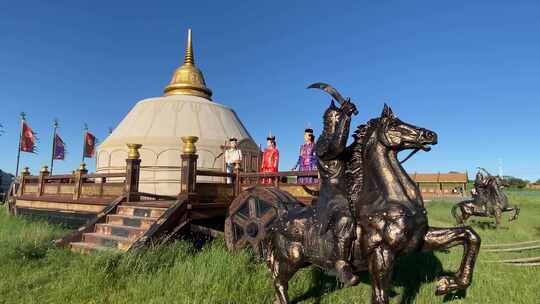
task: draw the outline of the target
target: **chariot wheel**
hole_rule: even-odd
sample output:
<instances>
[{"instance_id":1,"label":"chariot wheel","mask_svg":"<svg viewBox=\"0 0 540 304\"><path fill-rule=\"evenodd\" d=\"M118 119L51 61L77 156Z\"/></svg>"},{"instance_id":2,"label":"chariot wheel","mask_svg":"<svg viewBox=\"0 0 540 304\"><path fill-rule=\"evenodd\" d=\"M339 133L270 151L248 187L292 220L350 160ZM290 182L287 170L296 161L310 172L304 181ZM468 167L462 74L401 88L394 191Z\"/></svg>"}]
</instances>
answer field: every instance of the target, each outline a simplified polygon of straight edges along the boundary
<instances>
[{"instance_id":1,"label":"chariot wheel","mask_svg":"<svg viewBox=\"0 0 540 304\"><path fill-rule=\"evenodd\" d=\"M263 257L265 253L265 249L262 243L266 236L270 225L287 205L299 203L293 196L288 193L272 187L266 187L256 186L245 190L238 195L232 202L228 211L228 216L225 221L225 238L228 249L232 252L236 252L241 249L251 247L256 256Z\"/></svg>"}]
</instances>

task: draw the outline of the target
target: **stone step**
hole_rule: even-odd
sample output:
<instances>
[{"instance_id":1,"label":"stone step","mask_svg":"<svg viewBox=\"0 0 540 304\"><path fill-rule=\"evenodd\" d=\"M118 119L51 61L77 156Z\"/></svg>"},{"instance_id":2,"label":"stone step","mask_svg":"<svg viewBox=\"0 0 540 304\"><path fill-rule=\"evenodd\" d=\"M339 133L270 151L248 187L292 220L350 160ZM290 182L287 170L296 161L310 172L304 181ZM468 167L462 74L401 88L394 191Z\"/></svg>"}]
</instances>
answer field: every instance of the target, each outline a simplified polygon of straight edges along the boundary
<instances>
[{"instance_id":1,"label":"stone step","mask_svg":"<svg viewBox=\"0 0 540 304\"><path fill-rule=\"evenodd\" d=\"M148 229L152 224L156 222L156 218L141 217L135 216L120 215L116 214L112 214L107 216L107 223L113 225L123 226L127 226L145 229Z\"/></svg>"},{"instance_id":2,"label":"stone step","mask_svg":"<svg viewBox=\"0 0 540 304\"><path fill-rule=\"evenodd\" d=\"M116 214L121 215L134 216L152 218L158 218L168 209L166 208L147 207L133 206L119 206L117 210Z\"/></svg>"},{"instance_id":3,"label":"stone step","mask_svg":"<svg viewBox=\"0 0 540 304\"><path fill-rule=\"evenodd\" d=\"M128 250L130 246L134 241L128 238L118 236L101 234L99 233L83 233L83 242L90 243L105 247L114 248L124 251Z\"/></svg>"},{"instance_id":4,"label":"stone step","mask_svg":"<svg viewBox=\"0 0 540 304\"><path fill-rule=\"evenodd\" d=\"M70 244L71 250L71 251L80 253L85 254L92 254L106 251L110 250L114 250L114 249L106 247L91 243L79 242L74 242Z\"/></svg>"},{"instance_id":5,"label":"stone step","mask_svg":"<svg viewBox=\"0 0 540 304\"><path fill-rule=\"evenodd\" d=\"M146 201L130 202L126 202L121 205L126 206L147 207L162 208L168 208L173 205L177 201L175 200L169 200L167 201L161 200L157 201Z\"/></svg>"},{"instance_id":6,"label":"stone step","mask_svg":"<svg viewBox=\"0 0 540 304\"><path fill-rule=\"evenodd\" d=\"M110 235L128 238L132 240L135 240L141 236L147 230L140 228L120 225L104 224L96 224L95 229L95 233Z\"/></svg>"}]
</instances>

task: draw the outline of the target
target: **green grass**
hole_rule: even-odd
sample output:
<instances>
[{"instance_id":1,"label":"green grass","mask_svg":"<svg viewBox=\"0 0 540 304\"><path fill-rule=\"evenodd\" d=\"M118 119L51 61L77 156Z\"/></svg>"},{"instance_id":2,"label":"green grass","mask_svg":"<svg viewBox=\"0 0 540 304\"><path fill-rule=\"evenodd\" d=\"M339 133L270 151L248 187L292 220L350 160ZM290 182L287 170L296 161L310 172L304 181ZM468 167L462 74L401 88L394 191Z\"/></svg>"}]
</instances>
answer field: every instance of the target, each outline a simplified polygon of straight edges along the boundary
<instances>
[{"instance_id":1,"label":"green grass","mask_svg":"<svg viewBox=\"0 0 540 304\"><path fill-rule=\"evenodd\" d=\"M272 303L273 291L269 274L262 264L253 263L248 253L232 256L226 250L223 241L216 241L196 251L189 241L180 241L135 253L123 255L108 253L91 256L83 256L64 249L57 249L49 245L51 240L67 233L65 229L42 222L9 217L4 208L0 208L0 303L239 303ZM400 259L394 273L391 303L539 303L540 291L540 268L522 268L487 263L486 260L540 254L540 250L519 254L505 254L481 253L475 271L473 284L464 295L445 297L434 297L436 277L445 271L455 270L459 265L462 250L459 246L448 253L418 254ZM523 191L508 191L511 201L520 205L522 212L517 222L507 223L508 215L503 216L503 229L495 230L487 227L485 223L491 219L476 218L470 223L482 237L483 244L502 243L540 239L540 191ZM306 303L368 303L371 291L367 275L363 275L361 285L343 290L336 286L335 278L314 269L304 269L295 276L290 287L291 298ZM433 202L428 204L429 217L432 226L452 226L453 222L450 213L451 202Z\"/></svg>"}]
</instances>

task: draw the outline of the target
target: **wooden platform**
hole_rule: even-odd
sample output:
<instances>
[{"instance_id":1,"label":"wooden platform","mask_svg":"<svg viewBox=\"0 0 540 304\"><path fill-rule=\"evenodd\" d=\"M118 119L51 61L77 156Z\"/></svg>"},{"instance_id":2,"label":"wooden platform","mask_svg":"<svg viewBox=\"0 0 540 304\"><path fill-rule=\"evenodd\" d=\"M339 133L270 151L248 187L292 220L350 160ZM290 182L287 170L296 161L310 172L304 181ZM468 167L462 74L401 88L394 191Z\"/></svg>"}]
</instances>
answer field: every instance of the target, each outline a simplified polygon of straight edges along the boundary
<instances>
[{"instance_id":1,"label":"wooden platform","mask_svg":"<svg viewBox=\"0 0 540 304\"><path fill-rule=\"evenodd\" d=\"M71 174L51 176L45 166L38 175L32 176L26 167L9 193L8 208L12 214L39 216L51 221L63 224L78 229L64 238L54 241L59 246L69 246L72 250L85 253L107 250L126 251L153 243L171 239L191 229L191 223L195 223L196 231L216 231L223 228L230 204L239 193L250 186L259 185L262 178L272 178L276 182L267 186L276 187L289 192L299 200L309 204L318 190L318 184L304 185L287 183L287 176L317 176L317 172L285 172L271 173L241 172L238 167L231 173L197 169L197 156L190 149L181 155L182 165L181 190L177 197L165 196L138 192L140 170L139 145L128 145L131 149L126 160L126 172L114 173L88 174L84 164ZM223 179L222 183L197 182L199 178L208 176ZM227 178L231 178L234 183L226 183Z\"/></svg>"}]
</instances>

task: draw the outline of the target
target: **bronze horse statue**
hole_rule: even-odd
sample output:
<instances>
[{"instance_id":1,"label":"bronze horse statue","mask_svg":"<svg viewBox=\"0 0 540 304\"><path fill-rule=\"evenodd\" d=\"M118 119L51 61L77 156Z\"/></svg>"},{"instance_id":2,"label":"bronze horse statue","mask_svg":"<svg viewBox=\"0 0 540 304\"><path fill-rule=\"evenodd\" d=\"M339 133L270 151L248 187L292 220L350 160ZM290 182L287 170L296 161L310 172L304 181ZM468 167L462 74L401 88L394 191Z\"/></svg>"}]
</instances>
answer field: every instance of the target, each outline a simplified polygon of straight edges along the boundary
<instances>
[{"instance_id":1,"label":"bronze horse statue","mask_svg":"<svg viewBox=\"0 0 540 304\"><path fill-rule=\"evenodd\" d=\"M385 105L382 115L359 127L353 136L354 142L344 149L341 157L346 168L345 186L354 220L354 239L349 255L352 273L368 271L371 277L372 293L372 303L382 304L389 303L389 290L393 268L399 256L421 251L445 250L458 245L464 245L464 253L459 270L454 274L439 278L436 294L440 295L467 288L471 283L474 265L480 248L481 239L471 227L438 228L429 227L427 214L419 188L406 172L398 159L398 152L409 149L430 151L430 145L437 144L437 136L434 132L405 123L396 117L390 108ZM325 208L323 187L321 183L321 194L314 208L295 203L280 207L278 214L265 240L267 265L272 275L276 294L275 303L284 304L289 303L288 282L299 269L312 265L331 272L336 264L335 235L331 230L322 229L318 208ZM325 128L333 124L339 124L341 118L331 115L324 117ZM342 133L348 133L348 126Z\"/></svg>"},{"instance_id":2,"label":"bronze horse statue","mask_svg":"<svg viewBox=\"0 0 540 304\"><path fill-rule=\"evenodd\" d=\"M468 200L462 201L454 205L451 212L458 225L465 225L468 218L472 216L489 217L495 218L495 224L498 229L500 223L500 219L503 212L508 212L513 211L513 215L510 217L509 222L517 219L521 209L517 206L509 204L507 196L502 190L503 189L502 180L499 176L493 176L483 168L480 167L475 179L475 186L472 199ZM486 175L485 177L480 171L481 169ZM459 209L460 214L457 213Z\"/></svg>"}]
</instances>

